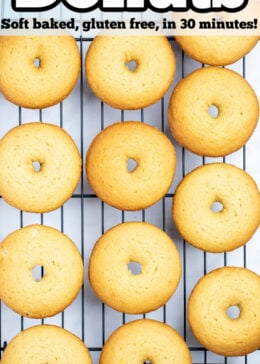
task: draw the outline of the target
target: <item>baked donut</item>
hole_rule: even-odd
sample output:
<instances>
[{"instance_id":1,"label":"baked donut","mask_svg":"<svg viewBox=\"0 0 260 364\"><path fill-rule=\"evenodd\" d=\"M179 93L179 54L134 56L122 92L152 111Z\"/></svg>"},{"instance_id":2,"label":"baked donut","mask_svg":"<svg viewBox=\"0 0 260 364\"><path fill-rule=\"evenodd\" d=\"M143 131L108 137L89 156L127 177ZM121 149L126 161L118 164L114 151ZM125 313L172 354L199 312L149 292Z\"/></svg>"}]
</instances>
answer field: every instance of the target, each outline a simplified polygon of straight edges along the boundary
<instances>
[{"instance_id":1,"label":"baked donut","mask_svg":"<svg viewBox=\"0 0 260 364\"><path fill-rule=\"evenodd\" d=\"M188 300L188 321L192 331L197 340L206 348L217 354L227 356L241 356L246 355L260 348L260 276L248 269L236 267L224 267L212 271L201 278L194 288Z\"/></svg>"},{"instance_id":2,"label":"baked donut","mask_svg":"<svg viewBox=\"0 0 260 364\"><path fill-rule=\"evenodd\" d=\"M35 224L20 229L8 235L3 241L0 246L0 297L3 302L14 311L23 316L34 318L42 318L52 316L62 311L71 304L77 295L83 283L84 270L81 256L77 248L71 240L66 235L55 229L50 227ZM37 271L38 267L42 269L42 275Z\"/></svg>"},{"instance_id":3,"label":"baked donut","mask_svg":"<svg viewBox=\"0 0 260 364\"><path fill-rule=\"evenodd\" d=\"M80 68L80 56L78 47L74 38L70 35L48 36L41 35L37 36L23 36L0 36L0 89L5 98L15 104L23 107L32 109L49 107L62 101L69 95L75 86L79 76Z\"/></svg>"},{"instance_id":4,"label":"baked donut","mask_svg":"<svg viewBox=\"0 0 260 364\"><path fill-rule=\"evenodd\" d=\"M175 73L175 57L170 44L166 37L162 35L154 36L143 36L139 35L121 36L104 36L100 35L95 38L91 44L86 55L85 62L85 70L88 83L95 95L104 102L115 108L122 109L138 109L147 107L162 98L169 88L173 80Z\"/></svg>"},{"instance_id":5,"label":"baked donut","mask_svg":"<svg viewBox=\"0 0 260 364\"><path fill-rule=\"evenodd\" d=\"M226 36L222 35L212 36L184 36L176 35L175 39L182 49L192 58L202 63L215 66L222 66L234 63L251 51L257 43L259 39L259 36Z\"/></svg>"},{"instance_id":6,"label":"baked donut","mask_svg":"<svg viewBox=\"0 0 260 364\"><path fill-rule=\"evenodd\" d=\"M175 150L171 142L166 135L154 127L140 122L131 122L116 123L106 128L93 139L86 156L86 173L88 182L99 198L108 204L116 208L124 210L137 210L146 208L159 201L166 193L170 187L174 176L176 165L176 159ZM133 160L136 164L135 169L129 169L127 164Z\"/></svg>"},{"instance_id":7,"label":"baked donut","mask_svg":"<svg viewBox=\"0 0 260 364\"><path fill-rule=\"evenodd\" d=\"M169 364L175 364L179 363L184 364L191 364L192 362L191 356L188 348L185 342L178 332L167 324L151 319L140 319L129 322L115 330L106 342L102 350L99 364L124 363L145 363L148 361L152 363Z\"/></svg>"},{"instance_id":8,"label":"baked donut","mask_svg":"<svg viewBox=\"0 0 260 364\"><path fill-rule=\"evenodd\" d=\"M181 265L178 251L174 243L167 234L157 227L149 223L143 222L127 222L118 225L110 229L96 242L90 258L89 269L89 280L92 288L101 301L118 311L131 314L138 314L148 312L157 309L166 303L170 298L178 286L181 274Z\"/></svg>"},{"instance_id":9,"label":"baked donut","mask_svg":"<svg viewBox=\"0 0 260 364\"><path fill-rule=\"evenodd\" d=\"M72 139L65 130L55 125L37 122L33 122L15 127L6 134L0 141L0 193L6 202L20 210L41 213L51 211L56 209L66 202L71 196L75 189L80 179L82 161L77 147Z\"/></svg>"},{"instance_id":10,"label":"baked donut","mask_svg":"<svg viewBox=\"0 0 260 364\"><path fill-rule=\"evenodd\" d=\"M173 200L172 212L174 221L177 228L184 239L195 247L210 252L217 253L231 251L247 243L259 226L260 218L260 195L256 184L249 174L241 169L231 164L217 163L212 163L199 167L187 174L177 187Z\"/></svg>"},{"instance_id":11,"label":"baked donut","mask_svg":"<svg viewBox=\"0 0 260 364\"><path fill-rule=\"evenodd\" d=\"M53 325L46 324L44 325L37 325L26 329L18 334L10 341L5 350L0 364L19 363L44 363L55 364L53 363L62 364L91 364L92 362L90 354L88 349L82 341L76 336L70 332L60 327Z\"/></svg>"},{"instance_id":12,"label":"baked donut","mask_svg":"<svg viewBox=\"0 0 260 364\"><path fill-rule=\"evenodd\" d=\"M215 67L206 67L194 71L179 82L173 92L170 101L168 111L168 117L170 129L175 139L183 146L196 154L214 157L223 156L231 153L237 150L245 144L252 134L257 124L259 115L259 104L258 99L254 91L247 81L234 71L227 69ZM217 108L217 115L210 114L210 107Z\"/></svg>"}]
</instances>

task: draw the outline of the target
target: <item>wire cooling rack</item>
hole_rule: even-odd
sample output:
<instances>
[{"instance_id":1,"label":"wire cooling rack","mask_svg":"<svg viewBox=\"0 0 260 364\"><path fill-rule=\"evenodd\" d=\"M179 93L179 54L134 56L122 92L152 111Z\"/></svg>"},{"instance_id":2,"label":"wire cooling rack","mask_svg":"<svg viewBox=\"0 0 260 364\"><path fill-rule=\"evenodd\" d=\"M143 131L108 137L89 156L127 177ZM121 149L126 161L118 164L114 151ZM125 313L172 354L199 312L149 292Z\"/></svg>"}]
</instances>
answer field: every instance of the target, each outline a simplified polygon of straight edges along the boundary
<instances>
[{"instance_id":1,"label":"wire cooling rack","mask_svg":"<svg viewBox=\"0 0 260 364\"><path fill-rule=\"evenodd\" d=\"M52 226L67 234L77 245L83 257L85 268L85 281L81 291L75 301L62 313L50 318L38 320L21 317L1 303L0 312L0 333L1 353L12 337L26 328L39 324L55 324L63 327L79 336L89 348L94 364L98 363L101 349L109 335L119 326L134 319L144 317L156 319L169 324L179 331L189 346L194 363L213 364L260 364L260 350L245 357L225 358L214 354L202 348L192 335L187 322L186 305L190 292L199 278L212 269L227 265L245 266L260 274L259 258L260 250L258 241L260 233L256 233L246 246L226 254L217 254L205 253L190 246L179 235L172 221L171 214L172 199L176 186L189 171L200 165L217 161L232 163L246 170L259 184L259 127L246 145L235 153L224 158L202 158L184 149L175 143L170 134L167 119L167 107L172 90L178 81L193 70L203 66L187 57L176 44L173 38L169 38L175 53L177 64L177 72L171 88L164 98L146 109L133 111L124 111L116 110L99 101L90 90L85 79L84 68L85 54L93 38L76 37L81 56L81 72L78 84L66 100L58 105L42 110L32 110L20 108L7 101L0 94L0 138L14 126L33 121L49 122L63 127L74 139L80 151L84 165L86 152L94 136L105 127L117 121L138 120L157 127L166 133L175 145L178 162L175 178L173 184L165 197L153 206L143 211L132 212L120 211L109 206L99 200L87 184L85 173L83 168L81 180L73 196L66 204L56 211L44 214L32 214L19 211L7 204L0 197L0 236L1 240L14 230L35 223ZM168 233L176 243L182 260L183 270L182 279L176 292L165 306L151 313L144 315L128 315L119 313L106 306L95 297L89 285L87 274L89 257L95 241L109 228L124 221L147 221L156 225ZM260 57L260 43L247 56L230 67L238 72L250 82L259 96L260 92L260 82L258 70Z\"/></svg>"}]
</instances>

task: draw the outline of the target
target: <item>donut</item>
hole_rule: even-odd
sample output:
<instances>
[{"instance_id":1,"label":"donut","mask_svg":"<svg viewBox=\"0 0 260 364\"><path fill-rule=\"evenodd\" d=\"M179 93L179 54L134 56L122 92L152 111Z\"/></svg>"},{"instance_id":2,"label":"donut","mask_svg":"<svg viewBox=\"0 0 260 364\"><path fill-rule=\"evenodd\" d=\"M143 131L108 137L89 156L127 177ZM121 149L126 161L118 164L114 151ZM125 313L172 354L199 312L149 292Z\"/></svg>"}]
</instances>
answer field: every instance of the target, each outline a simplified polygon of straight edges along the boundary
<instances>
[{"instance_id":1,"label":"donut","mask_svg":"<svg viewBox=\"0 0 260 364\"><path fill-rule=\"evenodd\" d=\"M56 209L62 205L69 199L76 188L79 182L81 174L81 167L82 161L77 147L72 139L66 131L58 126L46 123L33 122L26 124L20 125L10 130L0 141L0 193L5 201L14 207L21 210L39 213L48 212Z\"/></svg>"},{"instance_id":2,"label":"donut","mask_svg":"<svg viewBox=\"0 0 260 364\"><path fill-rule=\"evenodd\" d=\"M191 356L188 347L183 339L176 330L167 324L151 319L140 319L129 322L126 324L121 326L112 333L106 342L102 350L99 364L124 363L145 363L149 361L149 363L171 364L175 364L179 363L184 364L191 364L192 362Z\"/></svg>"},{"instance_id":3,"label":"donut","mask_svg":"<svg viewBox=\"0 0 260 364\"><path fill-rule=\"evenodd\" d=\"M146 222L126 222L115 226L107 231L99 238L94 247L90 258L89 267L89 278L90 284L94 292L100 300L117 311L132 314L136 314L145 313L157 309L166 303L170 298L176 289L180 280L181 272L181 265L178 251L174 243L168 235L156 226Z\"/></svg>"},{"instance_id":4,"label":"donut","mask_svg":"<svg viewBox=\"0 0 260 364\"><path fill-rule=\"evenodd\" d=\"M184 36L176 35L175 39L178 44L183 50L186 53L192 58L197 61L206 64L216 66L222 66L234 63L240 59L252 50L256 45L259 39L259 36L231 36L229 35L225 36L221 35L213 36Z\"/></svg>"},{"instance_id":5,"label":"donut","mask_svg":"<svg viewBox=\"0 0 260 364\"><path fill-rule=\"evenodd\" d=\"M69 35L49 36L41 35L37 36L22 35L18 36L0 36L0 89L5 98L11 102L22 107L34 109L45 108L56 104L64 100L71 92L75 86L79 76L80 68L80 56L78 47L74 38Z\"/></svg>"},{"instance_id":6,"label":"donut","mask_svg":"<svg viewBox=\"0 0 260 364\"><path fill-rule=\"evenodd\" d=\"M168 119L171 132L176 141L189 150L197 154L214 157L224 156L237 150L245 144L253 133L257 124L259 115L259 104L258 99L254 91L248 82L241 76L232 70L210 66L196 70L187 76L178 83L173 92L170 99L168 111ZM217 112L214 116L210 110L215 107Z\"/></svg>"},{"instance_id":7,"label":"donut","mask_svg":"<svg viewBox=\"0 0 260 364\"><path fill-rule=\"evenodd\" d=\"M234 165L221 163L211 163L197 168L187 174L177 187L174 195L172 209L173 219L178 230L184 239L196 248L206 251L216 253L231 251L243 245L248 242L258 228L260 220L260 196L256 183L248 173Z\"/></svg>"},{"instance_id":8,"label":"donut","mask_svg":"<svg viewBox=\"0 0 260 364\"><path fill-rule=\"evenodd\" d=\"M128 35L130 36L105 36L99 35L94 39L89 48L85 58L85 71L88 84L97 97L114 108L127 110L144 108L156 102L163 97L169 88L173 80L175 73L175 57L170 44L166 37L162 35L154 36Z\"/></svg>"},{"instance_id":9,"label":"donut","mask_svg":"<svg viewBox=\"0 0 260 364\"><path fill-rule=\"evenodd\" d=\"M0 298L7 306L20 315L32 318L43 318L53 316L62 311L71 304L76 297L83 283L84 268L81 256L77 248L70 238L56 229L51 227L35 224L17 230L9 234L0 245ZM36 270L40 268L43 274Z\"/></svg>"},{"instance_id":10,"label":"donut","mask_svg":"<svg viewBox=\"0 0 260 364\"><path fill-rule=\"evenodd\" d=\"M167 192L171 185L174 177L176 165L176 159L175 150L172 143L165 134L154 127L140 122L128 121L130 122L115 123L102 130L93 140L87 152L85 166L87 179L90 186L101 200L114 207L123 210L136 210L143 209L152 205L159 201ZM137 164L131 169L130 162Z\"/></svg>"},{"instance_id":11,"label":"donut","mask_svg":"<svg viewBox=\"0 0 260 364\"><path fill-rule=\"evenodd\" d=\"M1 360L1 364L16 363L48 363L67 364L71 363L76 364L92 364L91 356L88 349L82 341L76 336L67 330L55 325L45 324L43 325L37 325L26 329L18 334L10 341L5 350Z\"/></svg>"},{"instance_id":12,"label":"donut","mask_svg":"<svg viewBox=\"0 0 260 364\"><path fill-rule=\"evenodd\" d=\"M195 286L188 300L188 321L195 338L207 349L217 354L227 356L241 356L246 355L260 348L260 276L254 272L246 268L234 267L223 267L212 271L201 278Z\"/></svg>"}]
</instances>

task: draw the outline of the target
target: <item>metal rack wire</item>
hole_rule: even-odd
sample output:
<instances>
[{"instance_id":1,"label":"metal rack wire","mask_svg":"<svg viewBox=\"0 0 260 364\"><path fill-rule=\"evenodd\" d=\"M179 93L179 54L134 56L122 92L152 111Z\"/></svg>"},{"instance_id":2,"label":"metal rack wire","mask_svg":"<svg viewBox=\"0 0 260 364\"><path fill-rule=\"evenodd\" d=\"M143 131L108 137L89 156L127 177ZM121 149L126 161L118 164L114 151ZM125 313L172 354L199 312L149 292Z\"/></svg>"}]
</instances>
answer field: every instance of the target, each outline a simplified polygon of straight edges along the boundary
<instances>
[{"instance_id":1,"label":"metal rack wire","mask_svg":"<svg viewBox=\"0 0 260 364\"><path fill-rule=\"evenodd\" d=\"M11 231L33 223L38 223L53 226L70 236L81 252L85 267L85 280L81 291L76 300L63 313L40 321L21 317L10 310L2 302L0 309L0 343L2 352L12 337L22 330L33 325L51 323L66 328L81 338L89 348L94 364L97 364L102 347L110 334L119 326L135 318L148 317L168 323L178 330L187 342L193 357L193 363L214 364L260 364L260 351L241 358L226 358L218 356L202 348L193 337L187 324L186 305L189 294L196 281L204 274L217 267L234 264L248 267L259 273L258 259L260 251L257 245L257 233L252 239L249 245L230 253L216 254L204 253L193 248L180 237L173 224L170 211L173 196L176 186L187 173L198 165L209 163L214 159L198 157L177 145L170 135L167 120L167 107L171 92L176 83L188 73L201 65L190 59L178 48L173 38L169 38L175 52L177 63L177 72L174 83L165 97L154 105L144 110L130 111L114 110L96 99L88 87L84 73L84 57L93 38L76 37L81 55L81 73L77 86L70 96L61 104L45 110L26 110L12 105L0 96L1 123L0 127L1 137L13 126L36 120L56 123L67 130L76 141L83 161L90 142L97 133L108 125L117 121L138 120L154 125L166 133L172 140L176 148L178 163L174 183L164 198L152 207L143 211L129 212L116 210L99 200L87 184L83 167L81 180L77 189L70 200L61 208L49 214L30 214L15 210L0 199L0 237L1 241ZM106 306L95 297L89 286L87 274L89 256L96 240L109 228L119 223L129 221L148 221L158 226L169 234L174 240L180 252L183 268L182 280L176 292L166 305L154 312L144 315L128 315L119 313ZM259 131L256 131L248 145L232 155L218 160L233 163L248 171L257 180L259 174L255 151ZM250 65L257 67L256 55L259 55L260 45L258 45L251 55L246 56L234 66L246 79L248 75L247 61L250 57Z\"/></svg>"}]
</instances>

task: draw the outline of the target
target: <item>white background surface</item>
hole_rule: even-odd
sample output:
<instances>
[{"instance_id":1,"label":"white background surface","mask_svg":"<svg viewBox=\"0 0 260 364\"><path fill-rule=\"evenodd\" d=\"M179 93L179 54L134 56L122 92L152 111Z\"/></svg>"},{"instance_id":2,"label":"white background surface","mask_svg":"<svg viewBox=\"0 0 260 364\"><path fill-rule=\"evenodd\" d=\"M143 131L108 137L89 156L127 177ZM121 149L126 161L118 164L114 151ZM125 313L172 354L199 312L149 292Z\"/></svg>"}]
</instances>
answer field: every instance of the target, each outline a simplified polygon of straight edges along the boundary
<instances>
[{"instance_id":1,"label":"white background surface","mask_svg":"<svg viewBox=\"0 0 260 364\"><path fill-rule=\"evenodd\" d=\"M260 274L259 257L260 259L259 231L255 234L245 248L241 248L226 254L216 254L204 253L184 243L176 230L171 217L172 196L177 185L185 174L199 165L216 161L232 163L247 170L259 185L260 179L259 126L245 147L225 158L202 158L182 149L170 135L167 120L167 110L169 98L174 87L181 78L202 65L194 61L184 54L172 39L171 41L177 61L177 72L171 88L163 100L143 110L121 112L101 103L93 94L86 83L84 72L84 59L90 41L78 39L78 45L81 51L83 69L77 85L69 97L61 104L40 111L19 108L7 101L0 94L0 137L17 124L40 120L59 125L65 128L75 141L81 153L84 162L89 145L95 135L104 127L120 120L140 120L157 127L165 132L175 145L178 161L174 182L165 198L147 210L135 212L122 212L112 208L93 197L93 193L87 183L84 170L79 185L73 197L60 209L44 215L20 212L0 199L0 241L17 228L34 223L43 223L65 232L77 245L83 256L85 267L85 281L84 286L78 297L66 311L52 318L45 319L44 323L59 324L82 338L90 349L94 364L98 363L100 349L112 331L123 323L143 316L124 315L104 306L95 296L89 286L87 274L89 256L95 242L105 230L123 221L148 221L164 229L174 240L181 255L183 266L183 277L177 290L166 306L145 316L167 322L180 332L191 349L193 363L260 364L260 351L241 358L224 358L203 350L193 337L185 320L186 301L194 285L203 274L215 268L225 265L246 266ZM0 324L1 346L23 329L43 322L38 320L22 318L1 303L1 320ZM229 67L244 76L260 97L260 43L248 55ZM82 17L59 6L53 10L40 15L44 17ZM7 2L2 2L2 17L18 17L8 6ZM96 11L83 17L101 16ZM33 16L38 14L28 14Z\"/></svg>"}]
</instances>

